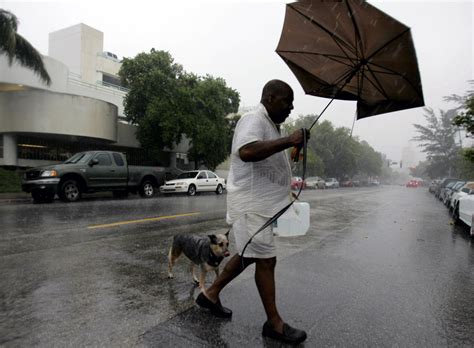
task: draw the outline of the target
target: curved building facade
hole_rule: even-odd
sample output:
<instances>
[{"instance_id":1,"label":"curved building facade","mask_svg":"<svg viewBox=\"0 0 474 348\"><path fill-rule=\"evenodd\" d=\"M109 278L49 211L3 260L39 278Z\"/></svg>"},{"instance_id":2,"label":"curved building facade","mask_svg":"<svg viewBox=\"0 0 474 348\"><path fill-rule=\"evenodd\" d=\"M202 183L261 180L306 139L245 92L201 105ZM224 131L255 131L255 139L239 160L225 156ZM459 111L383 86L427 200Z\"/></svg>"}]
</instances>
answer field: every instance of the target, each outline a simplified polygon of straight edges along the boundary
<instances>
[{"instance_id":1,"label":"curved building facade","mask_svg":"<svg viewBox=\"0 0 474 348\"><path fill-rule=\"evenodd\" d=\"M170 152L170 158L164 161L151 158L140 145L135 136L136 127L126 122L123 110L123 99L128 91L119 85L118 71L121 65L116 55L102 51L103 41L103 33L83 24L79 24L50 34L49 50L50 56L44 56L43 61L52 81L50 86L43 84L33 72L15 63L9 65L5 55L0 55L0 166L17 167L29 167L63 161L76 152L96 149L120 151L126 153L131 164L176 166L176 158L187 158L186 154L177 151L183 151L183 146L178 146Z\"/></svg>"}]
</instances>

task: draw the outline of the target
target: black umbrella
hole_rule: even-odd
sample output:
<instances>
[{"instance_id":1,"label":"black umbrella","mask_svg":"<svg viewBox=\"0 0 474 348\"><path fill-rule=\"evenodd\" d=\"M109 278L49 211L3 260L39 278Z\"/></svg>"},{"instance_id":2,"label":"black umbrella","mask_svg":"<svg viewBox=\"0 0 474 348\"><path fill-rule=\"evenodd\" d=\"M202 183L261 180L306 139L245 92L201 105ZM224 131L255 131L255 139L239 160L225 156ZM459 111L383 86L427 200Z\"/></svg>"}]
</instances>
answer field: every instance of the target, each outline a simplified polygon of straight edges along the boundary
<instances>
[{"instance_id":1,"label":"black umbrella","mask_svg":"<svg viewBox=\"0 0 474 348\"><path fill-rule=\"evenodd\" d=\"M373 6L361 0L322 1L312 0L306 0L287 4L285 20L281 37L276 51L288 65L302 86L306 94L334 99L357 100L357 119L410 108L424 106L423 94L414 45L409 28Z\"/></svg>"}]
</instances>

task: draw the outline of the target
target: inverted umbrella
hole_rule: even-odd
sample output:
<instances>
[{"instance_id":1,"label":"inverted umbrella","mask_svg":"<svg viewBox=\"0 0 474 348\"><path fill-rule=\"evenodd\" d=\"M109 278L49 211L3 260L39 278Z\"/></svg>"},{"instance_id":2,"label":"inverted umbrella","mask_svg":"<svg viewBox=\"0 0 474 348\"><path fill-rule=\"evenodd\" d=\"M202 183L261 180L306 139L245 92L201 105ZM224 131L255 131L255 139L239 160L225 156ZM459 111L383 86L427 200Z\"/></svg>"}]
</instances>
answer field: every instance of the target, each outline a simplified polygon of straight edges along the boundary
<instances>
[{"instance_id":1,"label":"inverted umbrella","mask_svg":"<svg viewBox=\"0 0 474 348\"><path fill-rule=\"evenodd\" d=\"M424 106L424 101L416 56L409 28L362 0L304 0L287 5L284 25L277 51L293 72L307 94L328 98L332 99L315 120L310 130L334 99L357 100L357 119L410 108ZM295 198L287 205L265 223L248 241L241 252L243 256L248 245L256 235L269 226L285 212L295 201L301 192L302 185ZM295 148L292 155L296 161L299 157L299 148ZM303 182L305 176L306 156L303 156ZM242 258L242 270L246 267ZM307 143L305 136L304 147Z\"/></svg>"},{"instance_id":2,"label":"inverted umbrella","mask_svg":"<svg viewBox=\"0 0 474 348\"><path fill-rule=\"evenodd\" d=\"M327 98L357 101L357 119L384 113L424 106L423 94L416 55L410 31L408 27L371 5L361 0L335 0L329 1L306 0L287 4L284 24L281 37L276 51L286 63L298 79L306 94Z\"/></svg>"}]
</instances>

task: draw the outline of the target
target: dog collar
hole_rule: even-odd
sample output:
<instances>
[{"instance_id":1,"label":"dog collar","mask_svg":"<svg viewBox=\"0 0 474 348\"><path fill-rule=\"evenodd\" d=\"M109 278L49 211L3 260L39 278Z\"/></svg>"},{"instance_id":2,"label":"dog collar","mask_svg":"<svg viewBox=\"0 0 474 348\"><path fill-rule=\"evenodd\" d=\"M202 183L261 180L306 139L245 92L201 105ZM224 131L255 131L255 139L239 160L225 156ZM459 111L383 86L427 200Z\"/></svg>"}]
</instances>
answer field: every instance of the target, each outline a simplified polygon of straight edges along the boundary
<instances>
[{"instance_id":1,"label":"dog collar","mask_svg":"<svg viewBox=\"0 0 474 348\"><path fill-rule=\"evenodd\" d=\"M209 260L206 262L211 266L215 267L219 266L219 265L223 259L222 255L221 257L216 256L212 251L211 249L209 255Z\"/></svg>"}]
</instances>

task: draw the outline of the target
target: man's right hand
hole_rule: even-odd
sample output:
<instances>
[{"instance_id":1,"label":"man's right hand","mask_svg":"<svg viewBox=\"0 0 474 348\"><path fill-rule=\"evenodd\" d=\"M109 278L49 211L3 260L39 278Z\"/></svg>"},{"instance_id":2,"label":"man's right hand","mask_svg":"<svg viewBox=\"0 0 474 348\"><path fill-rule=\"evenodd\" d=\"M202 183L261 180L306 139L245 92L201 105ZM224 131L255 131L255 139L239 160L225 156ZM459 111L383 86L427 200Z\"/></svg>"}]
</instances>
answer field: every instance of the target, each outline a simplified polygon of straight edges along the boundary
<instances>
[{"instance_id":1,"label":"man's right hand","mask_svg":"<svg viewBox=\"0 0 474 348\"><path fill-rule=\"evenodd\" d=\"M302 132L306 132L306 141L308 141L310 137L310 133L308 129L298 129L290 135L289 136L290 144L291 142L292 146L301 147L304 143L304 133Z\"/></svg>"}]
</instances>

